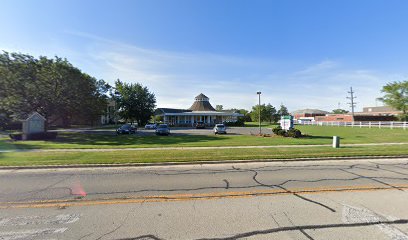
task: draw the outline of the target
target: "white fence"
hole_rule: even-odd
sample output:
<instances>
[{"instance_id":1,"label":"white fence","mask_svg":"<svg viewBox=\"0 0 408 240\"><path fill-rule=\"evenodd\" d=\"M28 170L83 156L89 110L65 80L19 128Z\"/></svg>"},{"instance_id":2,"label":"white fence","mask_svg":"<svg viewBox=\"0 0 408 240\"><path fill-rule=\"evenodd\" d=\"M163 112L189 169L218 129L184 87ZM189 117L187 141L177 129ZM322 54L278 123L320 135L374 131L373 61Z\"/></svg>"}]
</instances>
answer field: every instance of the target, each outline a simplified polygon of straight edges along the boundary
<instances>
[{"instance_id":1,"label":"white fence","mask_svg":"<svg viewBox=\"0 0 408 240\"><path fill-rule=\"evenodd\" d=\"M305 121L301 123L296 123L299 125L305 125L326 126L342 127L371 128L388 128L392 129L396 128L405 130L408 129L408 122L398 122L388 121L370 122L372 121L364 122L346 122L326 121Z\"/></svg>"}]
</instances>

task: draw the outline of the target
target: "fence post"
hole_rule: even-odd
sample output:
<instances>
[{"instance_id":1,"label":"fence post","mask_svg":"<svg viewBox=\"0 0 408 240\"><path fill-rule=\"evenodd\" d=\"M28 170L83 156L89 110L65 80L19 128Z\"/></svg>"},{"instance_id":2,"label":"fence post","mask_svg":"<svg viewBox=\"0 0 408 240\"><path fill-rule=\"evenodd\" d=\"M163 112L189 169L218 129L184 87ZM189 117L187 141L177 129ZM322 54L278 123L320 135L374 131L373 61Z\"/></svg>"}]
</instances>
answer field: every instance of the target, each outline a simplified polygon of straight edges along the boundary
<instances>
[{"instance_id":1,"label":"fence post","mask_svg":"<svg viewBox=\"0 0 408 240\"><path fill-rule=\"evenodd\" d=\"M393 129L393 122L391 120L390 128Z\"/></svg>"},{"instance_id":2,"label":"fence post","mask_svg":"<svg viewBox=\"0 0 408 240\"><path fill-rule=\"evenodd\" d=\"M371 128L371 120L369 123L369 128Z\"/></svg>"},{"instance_id":3,"label":"fence post","mask_svg":"<svg viewBox=\"0 0 408 240\"><path fill-rule=\"evenodd\" d=\"M378 123L380 130L381 128L381 121L379 121Z\"/></svg>"},{"instance_id":4,"label":"fence post","mask_svg":"<svg viewBox=\"0 0 408 240\"><path fill-rule=\"evenodd\" d=\"M354 126L354 121L352 121L352 129Z\"/></svg>"},{"instance_id":5,"label":"fence post","mask_svg":"<svg viewBox=\"0 0 408 240\"><path fill-rule=\"evenodd\" d=\"M360 128L362 128L362 122L360 120Z\"/></svg>"},{"instance_id":6,"label":"fence post","mask_svg":"<svg viewBox=\"0 0 408 240\"><path fill-rule=\"evenodd\" d=\"M406 130L407 123L406 120L403 124L403 129Z\"/></svg>"}]
</instances>

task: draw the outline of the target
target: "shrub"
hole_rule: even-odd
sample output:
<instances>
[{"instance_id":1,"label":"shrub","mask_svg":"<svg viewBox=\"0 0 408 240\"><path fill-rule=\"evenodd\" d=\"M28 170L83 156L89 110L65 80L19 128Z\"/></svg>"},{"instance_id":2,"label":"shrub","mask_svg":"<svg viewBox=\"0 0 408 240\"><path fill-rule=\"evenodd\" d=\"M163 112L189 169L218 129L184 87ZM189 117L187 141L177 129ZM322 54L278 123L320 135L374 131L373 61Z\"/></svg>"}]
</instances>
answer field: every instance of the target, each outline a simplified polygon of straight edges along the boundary
<instances>
[{"instance_id":1,"label":"shrub","mask_svg":"<svg viewBox=\"0 0 408 240\"><path fill-rule=\"evenodd\" d=\"M52 140L56 138L58 133L56 132L43 132L41 133L32 133L27 135L27 139L25 140ZM21 140L23 139L23 135L21 134L9 134L10 138L14 140Z\"/></svg>"},{"instance_id":2,"label":"shrub","mask_svg":"<svg viewBox=\"0 0 408 240\"><path fill-rule=\"evenodd\" d=\"M275 135L283 136L288 137L298 138L302 136L302 134L300 130L296 129L291 129L287 131L282 129L279 125L278 127L273 128L272 131Z\"/></svg>"},{"instance_id":3,"label":"shrub","mask_svg":"<svg viewBox=\"0 0 408 240\"><path fill-rule=\"evenodd\" d=\"M287 131L287 133L288 137L297 138L301 137L302 135L300 130L296 129L291 129Z\"/></svg>"},{"instance_id":4,"label":"shrub","mask_svg":"<svg viewBox=\"0 0 408 240\"><path fill-rule=\"evenodd\" d=\"M239 118L236 122L227 122L227 121L223 123L224 125L229 126L243 127L245 126L245 122L243 121L244 120Z\"/></svg>"},{"instance_id":5,"label":"shrub","mask_svg":"<svg viewBox=\"0 0 408 240\"><path fill-rule=\"evenodd\" d=\"M281 129L277 131L277 135L282 136L286 136L286 131L282 129Z\"/></svg>"},{"instance_id":6,"label":"shrub","mask_svg":"<svg viewBox=\"0 0 408 240\"><path fill-rule=\"evenodd\" d=\"M274 128L273 127L272 132L277 135L278 135L278 132L283 129L279 126L278 126Z\"/></svg>"},{"instance_id":7,"label":"shrub","mask_svg":"<svg viewBox=\"0 0 408 240\"><path fill-rule=\"evenodd\" d=\"M9 134L9 137L13 140L17 140L15 141L19 140L22 140L22 134Z\"/></svg>"}]
</instances>

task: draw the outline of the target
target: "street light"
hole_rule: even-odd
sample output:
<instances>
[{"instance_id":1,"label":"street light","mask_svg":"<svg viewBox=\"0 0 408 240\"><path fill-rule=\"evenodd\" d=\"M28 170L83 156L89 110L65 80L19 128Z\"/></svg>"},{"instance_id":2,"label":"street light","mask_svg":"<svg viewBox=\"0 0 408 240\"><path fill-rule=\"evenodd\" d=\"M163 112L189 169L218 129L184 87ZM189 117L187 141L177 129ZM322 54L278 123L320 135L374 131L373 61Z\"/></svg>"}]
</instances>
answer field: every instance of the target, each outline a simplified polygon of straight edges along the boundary
<instances>
[{"instance_id":1,"label":"street light","mask_svg":"<svg viewBox=\"0 0 408 240\"><path fill-rule=\"evenodd\" d=\"M260 102L261 104L260 100L261 92L259 91L257 92L259 99L258 109L259 121L259 135L261 135L261 109Z\"/></svg>"},{"instance_id":2,"label":"street light","mask_svg":"<svg viewBox=\"0 0 408 240\"><path fill-rule=\"evenodd\" d=\"M114 117L115 125L117 125L117 95L119 95L119 93L116 89L114 92Z\"/></svg>"}]
</instances>

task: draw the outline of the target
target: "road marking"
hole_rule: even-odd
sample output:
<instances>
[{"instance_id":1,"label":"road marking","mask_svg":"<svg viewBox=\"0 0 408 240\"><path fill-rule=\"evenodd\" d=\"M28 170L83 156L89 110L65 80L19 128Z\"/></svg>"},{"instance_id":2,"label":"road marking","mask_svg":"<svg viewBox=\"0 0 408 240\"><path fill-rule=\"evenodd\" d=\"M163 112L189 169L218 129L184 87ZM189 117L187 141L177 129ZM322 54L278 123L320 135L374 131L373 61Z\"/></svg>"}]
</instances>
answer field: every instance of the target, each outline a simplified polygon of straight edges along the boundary
<instances>
[{"instance_id":1,"label":"road marking","mask_svg":"<svg viewBox=\"0 0 408 240\"><path fill-rule=\"evenodd\" d=\"M344 205L343 210L343 214L342 218L343 222L348 223L370 223L381 222L389 220L396 220L392 217L386 217L379 215L374 212L364 208L358 208L352 206ZM380 230L380 231L384 233L394 240L408 240L408 235L392 225L380 224L376 225Z\"/></svg>"},{"instance_id":2,"label":"road marking","mask_svg":"<svg viewBox=\"0 0 408 240\"><path fill-rule=\"evenodd\" d=\"M4 232L0 232L0 239L3 240L10 240L27 239L31 239L50 234L56 234L65 232L68 228L46 228L44 229L40 229L28 230L20 231Z\"/></svg>"},{"instance_id":3,"label":"road marking","mask_svg":"<svg viewBox=\"0 0 408 240\"><path fill-rule=\"evenodd\" d=\"M25 216L9 218L0 218L0 227L9 226L20 226L29 225L50 224L54 225L59 224L68 224L73 223L79 220L80 216L79 214L59 214L61 215L49 216Z\"/></svg>"},{"instance_id":4,"label":"road marking","mask_svg":"<svg viewBox=\"0 0 408 240\"><path fill-rule=\"evenodd\" d=\"M92 200L84 199L77 199L61 200L55 199L39 201L21 202L0 202L0 209L15 208L43 208L58 207L81 206L101 205L122 204L138 203L157 202L182 201L201 200L207 200L227 198L245 198L263 196L273 196L299 194L318 194L330 192L361 192L370 191L395 190L395 187L402 189L408 189L408 184L401 184L393 187L373 185L361 186L348 186L326 187L304 188L296 188L283 190L281 189L258 190L243 192L216 192L208 193L186 194L163 195L147 196L132 196L124 198L104 198Z\"/></svg>"}]
</instances>

